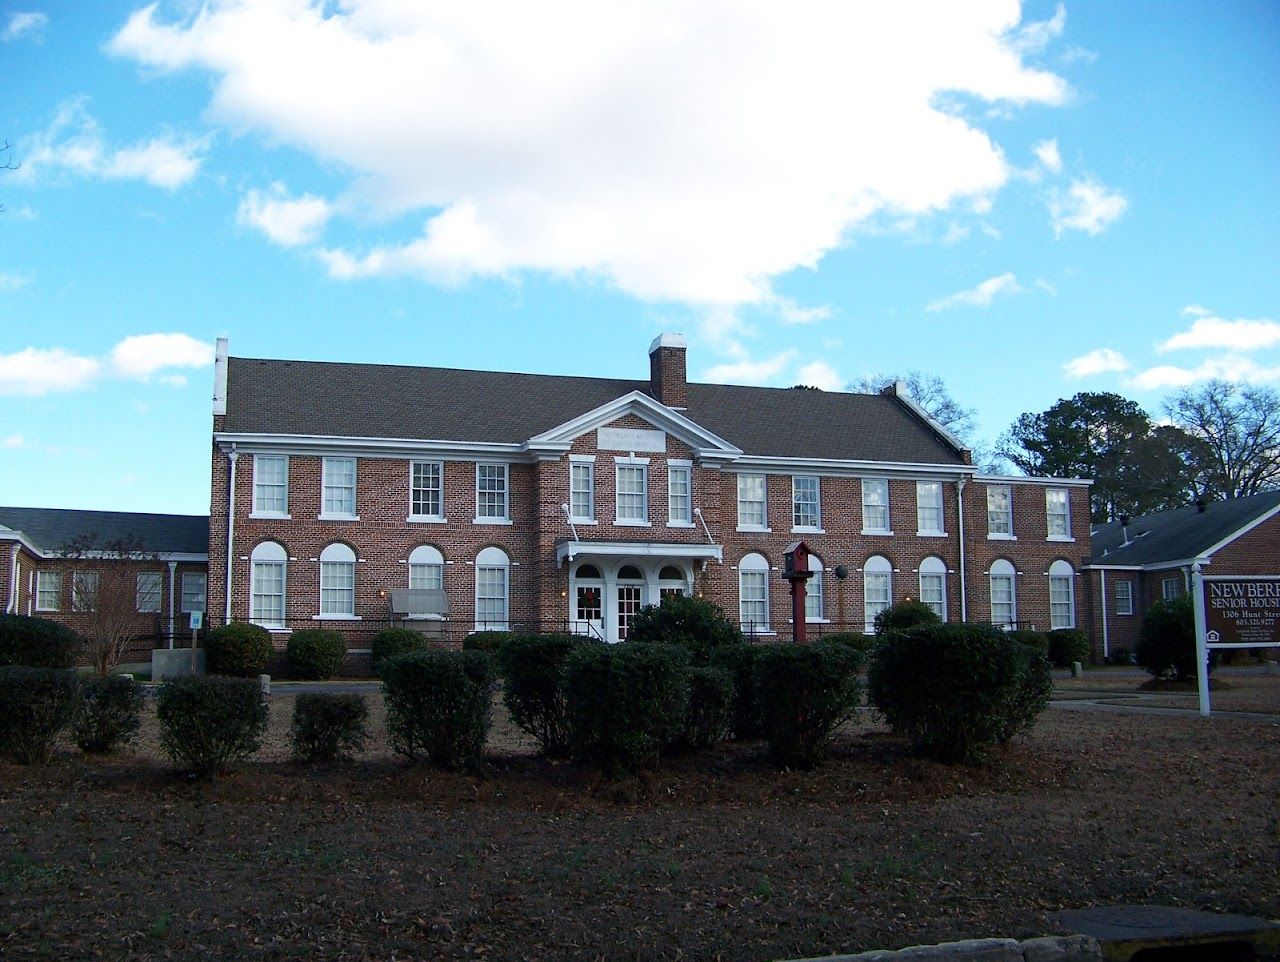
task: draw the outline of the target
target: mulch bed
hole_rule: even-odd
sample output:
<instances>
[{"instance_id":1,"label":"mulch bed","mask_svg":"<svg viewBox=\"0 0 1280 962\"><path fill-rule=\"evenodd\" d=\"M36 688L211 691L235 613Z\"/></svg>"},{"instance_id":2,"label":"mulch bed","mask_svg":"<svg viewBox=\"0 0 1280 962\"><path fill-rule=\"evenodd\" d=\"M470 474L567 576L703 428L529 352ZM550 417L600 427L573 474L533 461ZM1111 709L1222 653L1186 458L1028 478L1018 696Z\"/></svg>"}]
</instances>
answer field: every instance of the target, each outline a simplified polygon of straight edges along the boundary
<instances>
[{"instance_id":1,"label":"mulch bed","mask_svg":"<svg viewBox=\"0 0 1280 962\"><path fill-rule=\"evenodd\" d=\"M707 757L677 760L643 777L611 782L570 764L549 764L501 737L480 778L408 766L374 749L358 760L321 769L284 761L246 763L230 775L202 785L173 774L140 743L141 754L91 760L68 753L46 770L0 765L0 957L67 959L707 959L766 960L984 936L1023 937L1055 931L1048 915L1061 908L1117 902L1150 902L1276 917L1280 905L1280 724L1047 711L1030 735L985 767L948 767L908 757L903 745L867 718L841 738L828 765L816 772L777 772L757 745L728 745ZM273 699L273 716L287 719L286 700Z\"/></svg>"}]
</instances>

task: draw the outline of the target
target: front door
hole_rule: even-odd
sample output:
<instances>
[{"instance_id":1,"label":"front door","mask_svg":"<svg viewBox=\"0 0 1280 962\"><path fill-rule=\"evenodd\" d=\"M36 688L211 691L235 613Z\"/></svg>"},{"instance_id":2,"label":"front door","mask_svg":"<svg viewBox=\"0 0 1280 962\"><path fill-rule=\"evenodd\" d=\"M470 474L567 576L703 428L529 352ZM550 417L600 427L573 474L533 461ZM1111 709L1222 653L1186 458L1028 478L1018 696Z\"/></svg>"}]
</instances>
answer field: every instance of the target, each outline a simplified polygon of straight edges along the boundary
<instances>
[{"instance_id":1,"label":"front door","mask_svg":"<svg viewBox=\"0 0 1280 962\"><path fill-rule=\"evenodd\" d=\"M593 565L583 563L575 571L572 586L570 619L572 631L577 634L584 634L596 638L604 639L604 615L603 611L604 583L599 570Z\"/></svg>"},{"instance_id":2,"label":"front door","mask_svg":"<svg viewBox=\"0 0 1280 962\"><path fill-rule=\"evenodd\" d=\"M644 604L645 584L643 573L633 565L625 565L618 570L616 590L616 641L625 641L631 620Z\"/></svg>"}]
</instances>

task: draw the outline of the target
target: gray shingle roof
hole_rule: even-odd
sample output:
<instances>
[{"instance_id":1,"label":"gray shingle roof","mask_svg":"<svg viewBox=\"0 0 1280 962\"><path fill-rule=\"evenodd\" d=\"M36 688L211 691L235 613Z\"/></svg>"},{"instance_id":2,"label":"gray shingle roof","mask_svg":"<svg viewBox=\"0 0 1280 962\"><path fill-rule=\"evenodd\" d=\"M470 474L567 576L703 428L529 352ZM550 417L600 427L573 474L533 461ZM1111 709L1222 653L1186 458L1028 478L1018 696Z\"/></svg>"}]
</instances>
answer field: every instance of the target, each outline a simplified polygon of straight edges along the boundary
<instances>
[{"instance_id":1,"label":"gray shingle roof","mask_svg":"<svg viewBox=\"0 0 1280 962\"><path fill-rule=\"evenodd\" d=\"M1108 565L1149 565L1195 558L1217 543L1280 504L1280 490L1248 497L1208 503L1202 513L1194 504L1133 519L1128 527L1129 544L1124 544L1124 533L1119 522L1112 522L1095 529L1092 534L1092 563Z\"/></svg>"},{"instance_id":2,"label":"gray shingle roof","mask_svg":"<svg viewBox=\"0 0 1280 962\"><path fill-rule=\"evenodd\" d=\"M207 516L195 516L84 510L14 507L0 507L0 526L21 532L42 551L57 551L77 539L93 536L97 547L121 540L140 539L140 549L148 552L208 554L209 520Z\"/></svg>"},{"instance_id":3,"label":"gray shingle roof","mask_svg":"<svg viewBox=\"0 0 1280 962\"><path fill-rule=\"evenodd\" d=\"M633 391L649 392L649 381L528 374L392 365L229 358L227 412L222 430L231 433L304 435L334 437L417 439L518 444ZM960 455L902 403L886 396L689 383L687 417L751 455L869 461L960 464Z\"/></svg>"}]
</instances>

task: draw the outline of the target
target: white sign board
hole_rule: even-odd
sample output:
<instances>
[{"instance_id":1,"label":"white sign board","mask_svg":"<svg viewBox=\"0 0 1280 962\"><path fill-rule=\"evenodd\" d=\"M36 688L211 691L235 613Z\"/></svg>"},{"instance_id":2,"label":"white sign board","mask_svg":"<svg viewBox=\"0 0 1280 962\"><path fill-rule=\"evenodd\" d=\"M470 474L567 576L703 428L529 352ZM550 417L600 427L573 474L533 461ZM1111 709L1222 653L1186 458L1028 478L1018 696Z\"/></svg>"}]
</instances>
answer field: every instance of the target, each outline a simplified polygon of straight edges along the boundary
<instances>
[{"instance_id":1,"label":"white sign board","mask_svg":"<svg viewBox=\"0 0 1280 962\"><path fill-rule=\"evenodd\" d=\"M666 433L660 430L629 429L617 428L599 428L597 434L597 447L601 450L612 450L632 452L661 453L666 452Z\"/></svg>"}]
</instances>

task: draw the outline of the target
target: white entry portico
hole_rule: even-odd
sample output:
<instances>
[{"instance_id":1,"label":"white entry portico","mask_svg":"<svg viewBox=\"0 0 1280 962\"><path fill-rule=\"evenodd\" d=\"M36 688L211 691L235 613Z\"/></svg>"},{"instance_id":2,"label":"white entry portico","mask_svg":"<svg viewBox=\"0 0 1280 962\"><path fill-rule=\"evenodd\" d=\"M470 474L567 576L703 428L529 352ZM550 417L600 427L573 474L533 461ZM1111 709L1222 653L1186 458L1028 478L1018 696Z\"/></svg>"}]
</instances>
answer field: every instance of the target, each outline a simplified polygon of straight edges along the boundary
<instances>
[{"instance_id":1,"label":"white entry portico","mask_svg":"<svg viewBox=\"0 0 1280 962\"><path fill-rule=\"evenodd\" d=\"M657 604L669 593L691 594L696 570L709 560L722 558L721 546L717 545L572 541L557 545L557 562L568 565L567 618L570 632L592 636L611 643L625 640L632 617L645 605Z\"/></svg>"}]
</instances>

